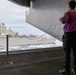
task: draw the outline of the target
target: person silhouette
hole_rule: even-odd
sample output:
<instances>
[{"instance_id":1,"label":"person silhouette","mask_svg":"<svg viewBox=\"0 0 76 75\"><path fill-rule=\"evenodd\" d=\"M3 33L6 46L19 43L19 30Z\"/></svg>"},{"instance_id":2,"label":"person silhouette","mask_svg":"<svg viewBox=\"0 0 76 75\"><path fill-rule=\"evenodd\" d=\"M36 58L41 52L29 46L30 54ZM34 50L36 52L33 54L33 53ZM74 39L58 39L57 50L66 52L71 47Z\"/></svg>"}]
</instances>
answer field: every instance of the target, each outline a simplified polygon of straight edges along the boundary
<instances>
[{"instance_id":1,"label":"person silhouette","mask_svg":"<svg viewBox=\"0 0 76 75\"><path fill-rule=\"evenodd\" d=\"M73 71L74 75L76 75L76 8L75 10L76 5L76 1L72 0L68 3L69 6L68 11L64 13L63 17L62 17L59 19L62 24L64 24L63 31L64 29L64 33L62 39L63 43L63 47L65 55L64 65L64 69L59 71L61 72L61 73L65 75L70 75L71 70L70 67L70 59L71 49L73 51L74 63Z\"/></svg>"}]
</instances>

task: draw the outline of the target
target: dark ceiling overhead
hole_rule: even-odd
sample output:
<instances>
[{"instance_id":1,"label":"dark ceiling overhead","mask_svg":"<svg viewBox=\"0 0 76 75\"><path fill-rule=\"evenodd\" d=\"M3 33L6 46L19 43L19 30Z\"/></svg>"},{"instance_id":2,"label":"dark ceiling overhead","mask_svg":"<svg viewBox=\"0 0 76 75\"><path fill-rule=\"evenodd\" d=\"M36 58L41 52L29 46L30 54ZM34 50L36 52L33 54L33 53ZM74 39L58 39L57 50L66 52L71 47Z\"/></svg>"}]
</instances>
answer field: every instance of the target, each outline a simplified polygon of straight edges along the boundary
<instances>
[{"instance_id":1,"label":"dark ceiling overhead","mask_svg":"<svg viewBox=\"0 0 76 75\"><path fill-rule=\"evenodd\" d=\"M30 7L30 1L32 0L8 0L15 3L21 5L25 6Z\"/></svg>"}]
</instances>

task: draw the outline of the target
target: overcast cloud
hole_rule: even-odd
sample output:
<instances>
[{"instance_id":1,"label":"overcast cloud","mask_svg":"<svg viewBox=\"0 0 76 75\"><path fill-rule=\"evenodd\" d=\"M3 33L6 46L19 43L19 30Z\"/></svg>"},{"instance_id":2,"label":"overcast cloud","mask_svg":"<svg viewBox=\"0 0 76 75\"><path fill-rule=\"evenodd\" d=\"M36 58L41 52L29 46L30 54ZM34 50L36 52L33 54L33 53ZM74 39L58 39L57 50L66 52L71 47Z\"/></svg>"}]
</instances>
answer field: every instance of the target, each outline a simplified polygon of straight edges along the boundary
<instances>
[{"instance_id":1,"label":"overcast cloud","mask_svg":"<svg viewBox=\"0 0 76 75\"><path fill-rule=\"evenodd\" d=\"M20 22L24 22L25 20L25 13L27 9L28 11L28 8L22 7L13 3L8 1L9 0L0 0L0 20L6 23L11 24L16 24L17 23L18 25L18 21L20 25Z\"/></svg>"}]
</instances>

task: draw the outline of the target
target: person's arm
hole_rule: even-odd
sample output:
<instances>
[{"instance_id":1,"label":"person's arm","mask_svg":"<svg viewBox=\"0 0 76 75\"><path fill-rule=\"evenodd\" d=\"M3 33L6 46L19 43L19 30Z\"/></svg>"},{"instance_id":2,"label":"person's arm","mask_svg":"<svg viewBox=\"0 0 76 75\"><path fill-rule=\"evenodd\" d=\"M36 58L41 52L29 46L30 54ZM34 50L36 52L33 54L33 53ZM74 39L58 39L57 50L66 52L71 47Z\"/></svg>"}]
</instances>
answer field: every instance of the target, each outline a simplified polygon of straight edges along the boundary
<instances>
[{"instance_id":1,"label":"person's arm","mask_svg":"<svg viewBox=\"0 0 76 75\"><path fill-rule=\"evenodd\" d=\"M69 13L68 12L64 14L64 16L59 19L62 24L64 24L68 22L69 17Z\"/></svg>"}]
</instances>

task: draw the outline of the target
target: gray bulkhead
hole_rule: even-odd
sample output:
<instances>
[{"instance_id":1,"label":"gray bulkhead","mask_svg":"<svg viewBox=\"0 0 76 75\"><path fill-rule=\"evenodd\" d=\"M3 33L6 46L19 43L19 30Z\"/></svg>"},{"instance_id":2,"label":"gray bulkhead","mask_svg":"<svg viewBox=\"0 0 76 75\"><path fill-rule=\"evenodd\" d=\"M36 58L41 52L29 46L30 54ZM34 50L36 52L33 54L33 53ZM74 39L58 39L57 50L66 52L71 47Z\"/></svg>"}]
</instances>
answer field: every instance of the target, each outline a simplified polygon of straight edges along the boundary
<instances>
[{"instance_id":1,"label":"gray bulkhead","mask_svg":"<svg viewBox=\"0 0 76 75\"><path fill-rule=\"evenodd\" d=\"M60 40L62 40L63 30L63 24L60 23L59 18L63 16L64 12L68 10L68 4L69 0L35 0L31 2L31 6L30 10L29 15L27 15L26 21L31 24L40 29L51 35Z\"/></svg>"}]
</instances>

